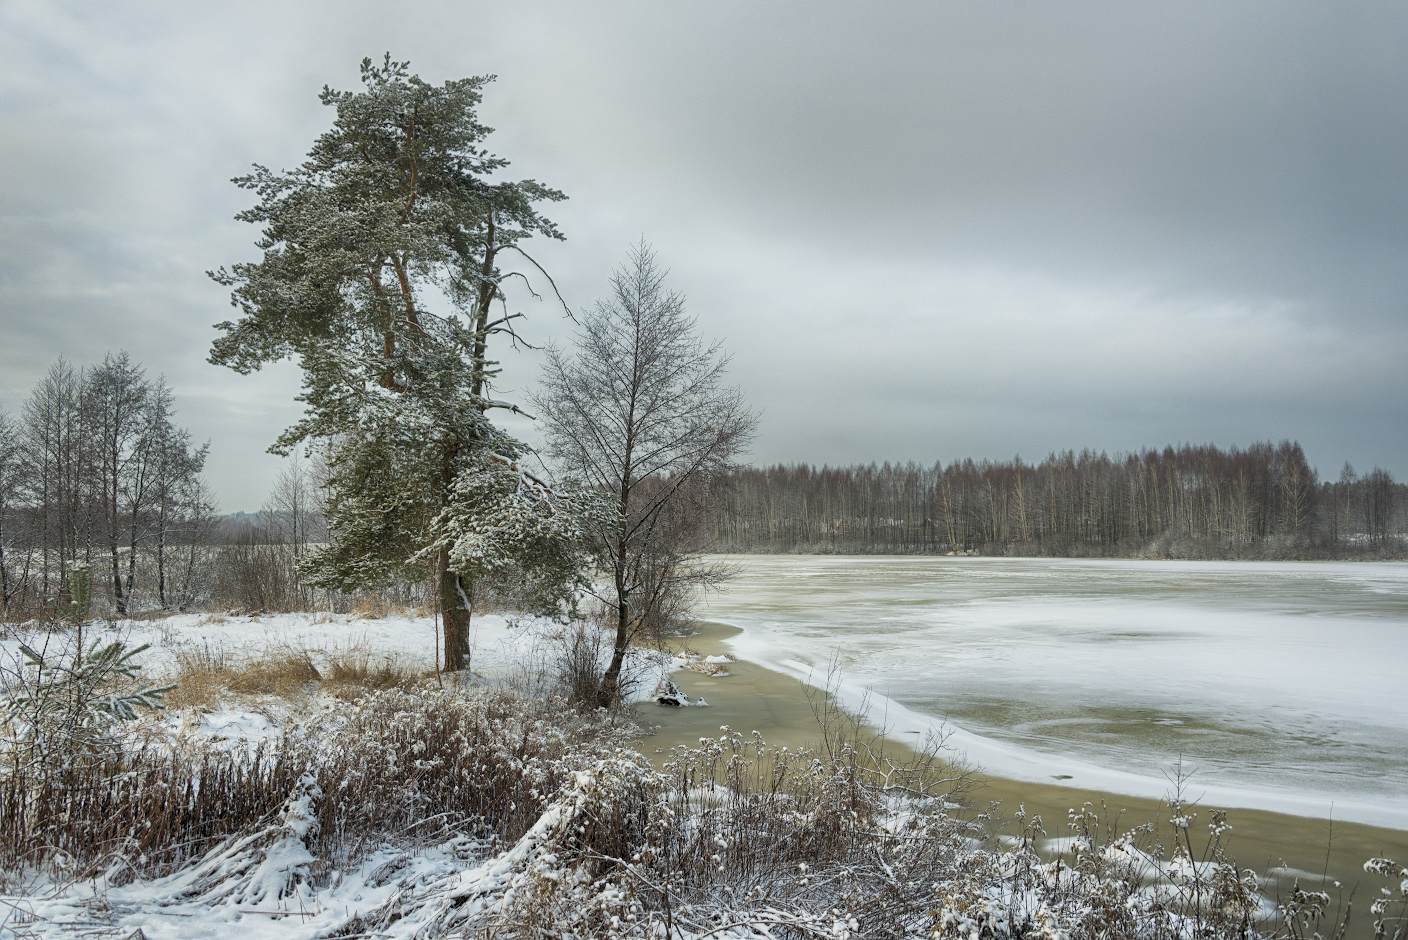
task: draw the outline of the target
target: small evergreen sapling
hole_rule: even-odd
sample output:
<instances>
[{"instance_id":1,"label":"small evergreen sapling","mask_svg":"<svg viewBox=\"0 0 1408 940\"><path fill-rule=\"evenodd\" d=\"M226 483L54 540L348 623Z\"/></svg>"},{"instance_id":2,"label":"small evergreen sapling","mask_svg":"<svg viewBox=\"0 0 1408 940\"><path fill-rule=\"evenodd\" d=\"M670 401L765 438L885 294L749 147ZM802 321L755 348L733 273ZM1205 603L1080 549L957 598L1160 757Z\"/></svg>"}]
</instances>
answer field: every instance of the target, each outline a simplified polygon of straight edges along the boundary
<instances>
[{"instance_id":1,"label":"small evergreen sapling","mask_svg":"<svg viewBox=\"0 0 1408 940\"><path fill-rule=\"evenodd\" d=\"M142 683L137 658L150 644L129 648L124 641L97 639L85 647L82 629L86 623L92 572L85 563L70 566L70 599L66 608L54 607L75 630L72 642L59 654L20 642L18 660L4 671L0 723L7 731L12 758L20 763L47 762L58 756L106 749L114 744L111 733L117 723L136 719L139 709L160 709L162 696L175 686L158 686Z\"/></svg>"},{"instance_id":2,"label":"small evergreen sapling","mask_svg":"<svg viewBox=\"0 0 1408 940\"><path fill-rule=\"evenodd\" d=\"M50 602L56 615L77 631L81 646L81 631L88 618L91 602L91 567L87 562L69 563L68 594L68 603L62 606L56 598Z\"/></svg>"}]
</instances>

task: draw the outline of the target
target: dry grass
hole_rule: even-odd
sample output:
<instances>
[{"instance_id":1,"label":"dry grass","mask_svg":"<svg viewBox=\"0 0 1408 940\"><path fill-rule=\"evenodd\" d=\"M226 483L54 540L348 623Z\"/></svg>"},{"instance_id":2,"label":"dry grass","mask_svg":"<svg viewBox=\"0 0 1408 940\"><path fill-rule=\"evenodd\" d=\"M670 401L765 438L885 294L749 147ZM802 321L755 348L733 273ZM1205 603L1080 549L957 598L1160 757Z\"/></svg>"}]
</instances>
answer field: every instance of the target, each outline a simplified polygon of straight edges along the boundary
<instances>
[{"instance_id":1,"label":"dry grass","mask_svg":"<svg viewBox=\"0 0 1408 940\"><path fill-rule=\"evenodd\" d=\"M238 693L256 695L271 695L284 698L289 698L311 691L322 678L309 653L303 650L289 648L274 651L262 657L243 664L231 672L229 689Z\"/></svg>"},{"instance_id":2,"label":"dry grass","mask_svg":"<svg viewBox=\"0 0 1408 940\"><path fill-rule=\"evenodd\" d=\"M340 698L354 699L373 691L383 691L395 688L409 689L423 678L421 673L406 667L388 656L377 656L367 650L356 647L333 654L323 672L321 688Z\"/></svg>"},{"instance_id":3,"label":"dry grass","mask_svg":"<svg viewBox=\"0 0 1408 940\"><path fill-rule=\"evenodd\" d=\"M368 594L358 598L352 612L357 619L381 619L404 611L404 605L398 605L377 594Z\"/></svg>"},{"instance_id":4,"label":"dry grass","mask_svg":"<svg viewBox=\"0 0 1408 940\"><path fill-rule=\"evenodd\" d=\"M223 648L205 644L176 650L177 673L174 680L175 688L166 695L165 704L177 708L211 708L229 694L297 699L322 691L344 700L354 700L369 693L396 688L409 689L421 682L426 674L396 661L392 656L376 654L358 645L335 651L320 666L310 651L291 646L275 647L253 658L238 659Z\"/></svg>"},{"instance_id":5,"label":"dry grass","mask_svg":"<svg viewBox=\"0 0 1408 940\"><path fill-rule=\"evenodd\" d=\"M222 648L203 644L198 647L194 646L180 647L175 650L177 673L173 681L175 687L165 695L164 702L167 706L176 708L213 706L228 687L233 671Z\"/></svg>"},{"instance_id":6,"label":"dry grass","mask_svg":"<svg viewBox=\"0 0 1408 940\"><path fill-rule=\"evenodd\" d=\"M68 760L45 765L9 766L0 777L0 882L22 873L27 867L66 866L85 874L107 869L126 871L126 876L172 869L277 809L298 779L300 767L291 749L280 746L244 758L208 748L191 752L162 749L75 754Z\"/></svg>"},{"instance_id":7,"label":"dry grass","mask_svg":"<svg viewBox=\"0 0 1408 940\"><path fill-rule=\"evenodd\" d=\"M716 662L712 663L701 660L693 660L686 665L688 670L705 675L723 677L731 675L728 668L732 661L726 662Z\"/></svg>"}]
</instances>

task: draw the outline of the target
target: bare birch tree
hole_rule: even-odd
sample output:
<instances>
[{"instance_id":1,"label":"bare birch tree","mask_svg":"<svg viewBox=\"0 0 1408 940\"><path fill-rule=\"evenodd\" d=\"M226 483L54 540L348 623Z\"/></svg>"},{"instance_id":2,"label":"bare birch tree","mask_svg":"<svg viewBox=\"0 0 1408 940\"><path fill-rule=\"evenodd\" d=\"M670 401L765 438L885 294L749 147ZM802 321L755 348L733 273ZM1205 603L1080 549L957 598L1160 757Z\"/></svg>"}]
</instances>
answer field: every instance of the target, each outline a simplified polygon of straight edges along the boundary
<instances>
[{"instance_id":1,"label":"bare birch tree","mask_svg":"<svg viewBox=\"0 0 1408 940\"><path fill-rule=\"evenodd\" d=\"M289 461L279 473L261 511L261 515L269 532L291 548L295 562L301 562L310 544L326 538L317 483L305 460L296 450L290 455Z\"/></svg>"},{"instance_id":2,"label":"bare birch tree","mask_svg":"<svg viewBox=\"0 0 1408 940\"><path fill-rule=\"evenodd\" d=\"M12 598L21 591L28 578L28 565L23 570L23 574L11 575L11 567L14 563L13 552L8 550L14 538L13 529L16 521L20 463L19 442L19 428L7 412L0 408L0 617L8 614Z\"/></svg>"},{"instance_id":3,"label":"bare birch tree","mask_svg":"<svg viewBox=\"0 0 1408 940\"><path fill-rule=\"evenodd\" d=\"M91 555L90 500L93 429L84 391L84 375L61 357L35 387L30 398L24 403L20 446L21 474L21 498L36 508L34 521L40 558L39 589L45 597L52 596L51 586L61 594L67 591L68 564Z\"/></svg>"},{"instance_id":4,"label":"bare birch tree","mask_svg":"<svg viewBox=\"0 0 1408 940\"><path fill-rule=\"evenodd\" d=\"M599 685L598 702L605 707L618 699L625 653L642 632L672 613L683 613L693 590L721 579L721 567L704 563L706 506L710 491L752 439L757 419L746 407L740 389L723 384L728 358L718 344L704 345L680 294L666 290L653 250L643 241L611 279L612 296L576 318L580 328L573 351L549 347L540 390L531 398L544 423L547 455L562 469L612 497L616 513L598 529L598 547L611 581L597 593L613 614L615 633L612 657Z\"/></svg>"}]
</instances>

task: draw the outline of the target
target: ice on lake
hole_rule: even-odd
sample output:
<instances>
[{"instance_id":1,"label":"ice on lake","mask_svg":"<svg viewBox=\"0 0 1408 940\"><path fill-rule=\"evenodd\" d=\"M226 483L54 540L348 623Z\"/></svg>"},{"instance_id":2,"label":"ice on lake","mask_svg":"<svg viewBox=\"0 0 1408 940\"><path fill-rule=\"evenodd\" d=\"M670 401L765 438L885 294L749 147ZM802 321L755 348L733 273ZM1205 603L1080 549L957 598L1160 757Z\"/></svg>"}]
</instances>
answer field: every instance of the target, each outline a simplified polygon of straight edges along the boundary
<instances>
[{"instance_id":1,"label":"ice on lake","mask_svg":"<svg viewBox=\"0 0 1408 940\"><path fill-rule=\"evenodd\" d=\"M1270 563L817 556L748 556L729 591L710 600L707 616L746 630L734 643L738 654L822 684L834 656L850 702L871 689L875 718L901 734L947 721L968 756L1000 776L1159 797L1169 790L1168 776L1179 761L1194 771L1189 792L1208 801L1328 817L1375 823L1408 829L1408 563Z\"/></svg>"}]
</instances>

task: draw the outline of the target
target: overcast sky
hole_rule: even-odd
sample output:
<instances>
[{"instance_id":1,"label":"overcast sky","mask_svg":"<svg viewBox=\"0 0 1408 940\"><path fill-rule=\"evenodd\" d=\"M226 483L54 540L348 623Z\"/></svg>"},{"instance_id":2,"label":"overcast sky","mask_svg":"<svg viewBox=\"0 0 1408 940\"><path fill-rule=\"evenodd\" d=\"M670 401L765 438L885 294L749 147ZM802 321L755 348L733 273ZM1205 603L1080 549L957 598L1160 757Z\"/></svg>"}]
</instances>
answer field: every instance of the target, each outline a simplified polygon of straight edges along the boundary
<instances>
[{"instance_id":1,"label":"overcast sky","mask_svg":"<svg viewBox=\"0 0 1408 940\"><path fill-rule=\"evenodd\" d=\"M226 511L258 508L281 461L263 451L296 415L297 367L285 364L248 378L204 362L229 298L203 272L255 256L255 229L231 219L250 199L228 181L254 163L293 167L333 116L316 99L322 84L354 90L361 58L389 51L428 81L495 73L482 110L511 174L553 184L571 197L550 212L568 238L538 253L574 308L592 303L634 240L649 239L706 333L734 352L733 376L762 414L755 463L1040 458L1054 449L1126 450L1163 444L1298 439L1323 475L1337 476L1343 461L1408 473L1408 3L1242 2L667 3L94 3L0 0L0 401L13 413L56 356L86 365L121 347L177 392L180 421L213 444L208 474ZM525 299L528 339L568 338L561 310ZM501 391L510 398L533 384L536 360L510 356Z\"/></svg>"}]
</instances>

